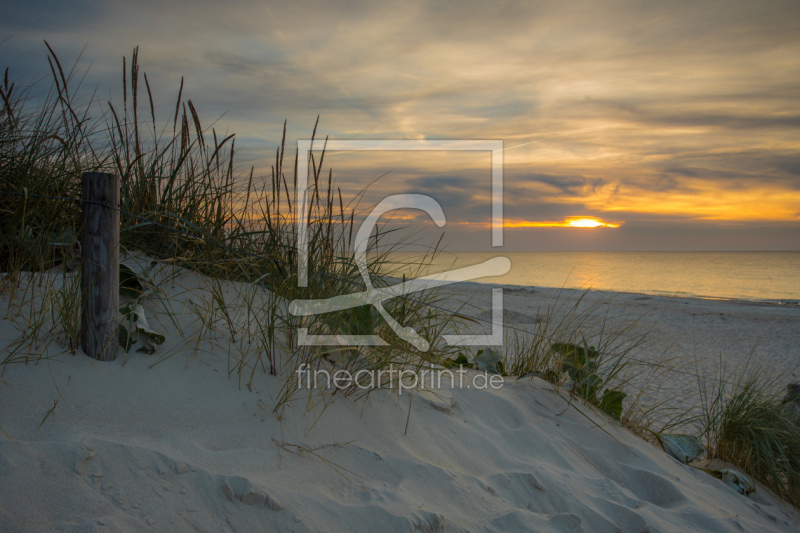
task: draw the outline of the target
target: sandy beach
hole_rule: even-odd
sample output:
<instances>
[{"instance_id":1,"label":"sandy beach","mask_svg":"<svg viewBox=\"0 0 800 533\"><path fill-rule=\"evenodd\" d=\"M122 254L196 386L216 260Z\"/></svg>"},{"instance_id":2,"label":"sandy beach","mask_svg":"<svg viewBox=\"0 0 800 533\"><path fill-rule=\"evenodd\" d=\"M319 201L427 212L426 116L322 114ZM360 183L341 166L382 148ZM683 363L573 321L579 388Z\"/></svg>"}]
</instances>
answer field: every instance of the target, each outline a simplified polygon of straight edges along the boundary
<instances>
[{"instance_id":1,"label":"sandy beach","mask_svg":"<svg viewBox=\"0 0 800 533\"><path fill-rule=\"evenodd\" d=\"M604 414L570 401L569 394L538 378L505 379L500 387L448 387L432 389L378 389L361 398L300 389L278 413L273 412L284 382L260 366L240 373L235 362L251 349L256 327L246 310L260 305L246 285L224 282L217 285L229 314L226 320L213 305L212 283L202 276L165 268L152 275L160 296L145 303L151 327L167 337L153 356L133 351L111 363L100 363L70 352L58 330L16 354L30 353L30 361L5 365L0 386L0 497L0 530L7 531L525 531L577 532L736 531L788 532L800 529L800 514L763 488L745 497L699 469L682 464L656 446L641 439ZM696 371L714 372L721 360L734 366L751 357L796 383L800 357L800 307L592 292L581 303L606 313L611 323L639 317L639 327L650 330L649 342L635 356L645 361L656 361L666 351L694 362L663 387L667 393L696 385ZM14 295L7 289L0 297L0 348L6 358L42 303L34 297L36 284L25 278ZM533 327L548 304L572 301L578 294L542 288L505 287L505 324L523 329ZM490 286L472 283L456 289L471 316L489 319ZM472 384L477 372L469 370L465 377ZM63 282L53 273L54 287Z\"/></svg>"},{"instance_id":2,"label":"sandy beach","mask_svg":"<svg viewBox=\"0 0 800 533\"><path fill-rule=\"evenodd\" d=\"M721 366L731 371L746 363L767 368L776 375L781 375L787 384L800 381L800 306L742 300L687 298L626 293L515 286L504 286L504 323L510 331L535 332L535 323L552 308L559 317L571 311L574 303L580 299L579 309L607 319L607 329L611 331L634 322L638 323L630 335L646 332L646 341L631 355L640 361L656 363L663 358L670 360L676 371L670 373L663 392L667 395L679 390L697 390L697 374L711 378ZM453 306L487 323L492 315L483 309L489 309L491 298L490 289L501 285L464 283L453 296Z\"/></svg>"}]
</instances>

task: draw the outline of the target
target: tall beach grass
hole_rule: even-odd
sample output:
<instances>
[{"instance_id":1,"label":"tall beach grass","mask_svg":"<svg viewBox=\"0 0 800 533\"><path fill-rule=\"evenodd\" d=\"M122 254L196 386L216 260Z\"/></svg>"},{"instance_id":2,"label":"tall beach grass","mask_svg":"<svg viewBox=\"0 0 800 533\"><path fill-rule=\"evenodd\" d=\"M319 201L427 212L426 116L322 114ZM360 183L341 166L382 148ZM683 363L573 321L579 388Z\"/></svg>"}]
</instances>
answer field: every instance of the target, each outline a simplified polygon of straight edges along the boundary
<instances>
[{"instance_id":1,"label":"tall beach grass","mask_svg":"<svg viewBox=\"0 0 800 533\"><path fill-rule=\"evenodd\" d=\"M776 376L770 376L766 369L749 361L739 369L729 372L721 362L717 375L712 378L699 381L701 404L700 413L690 420L705 439L709 459L717 459L734 464L796 506L800 506L800 413L797 406L783 400L781 384Z\"/></svg>"},{"instance_id":2,"label":"tall beach grass","mask_svg":"<svg viewBox=\"0 0 800 533\"><path fill-rule=\"evenodd\" d=\"M253 168L241 175L234 163L236 137L204 127L194 103L185 97L182 81L172 113L164 125L158 122L149 79L141 70L137 48L129 60L123 60L121 102L101 102L83 92L77 67L66 70L53 50L47 46L51 75L49 91L44 99L32 98L38 85L14 82L6 69L0 109L0 173L4 194L0 195L0 268L3 286L12 293L6 317L19 313L22 301L29 301L31 311L2 363L29 361L33 353L50 338L62 338L71 352L76 350L74 311L78 306L75 295L51 281L53 268L72 281L80 244L80 203L63 198L79 198L82 171L105 171L121 175L121 251L144 253L176 269L186 269L207 275L210 304L202 320L221 314L232 343L243 337L242 331L255 331L260 340L250 349L237 351L238 360L230 366L242 375L260 367L287 380L285 394L291 395L290 370L302 363L319 363L324 355L337 351L349 354L342 361L347 369L421 366L439 361L448 350L439 344L424 354L389 334L387 325L364 307L312 318L290 316L282 302L296 298L320 299L366 289L352 258L353 232L360 206L345 202L330 169L324 172L325 140L318 140L310 155L308 226L309 286L298 288L296 266L298 204L294 201L299 153L287 154L286 125L268 176L256 176ZM433 339L452 319L427 305L437 298L428 292L413 299L398 298L387 303L387 310L402 324L413 324L422 335ZM375 333L389 340L384 347L298 347L292 333L301 325L313 333ZM379 245L382 236L397 228L380 229L370 240L368 269L376 286L387 285L386 253ZM236 324L232 317L239 312L221 289L224 282L243 283L237 299L248 303L245 322ZM38 283L19 283L27 275L39 279ZM167 302L159 302L163 311L171 309ZM310 137L316 139L317 124Z\"/></svg>"}]
</instances>

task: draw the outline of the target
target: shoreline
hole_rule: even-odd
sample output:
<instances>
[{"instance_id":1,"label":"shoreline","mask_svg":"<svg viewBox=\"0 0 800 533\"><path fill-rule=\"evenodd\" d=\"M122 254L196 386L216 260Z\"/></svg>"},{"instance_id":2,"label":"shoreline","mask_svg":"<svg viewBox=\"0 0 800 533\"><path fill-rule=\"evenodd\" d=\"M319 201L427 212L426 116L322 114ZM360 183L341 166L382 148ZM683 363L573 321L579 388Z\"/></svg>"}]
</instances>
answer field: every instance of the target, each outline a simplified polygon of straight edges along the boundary
<instances>
[{"instance_id":1,"label":"shoreline","mask_svg":"<svg viewBox=\"0 0 800 533\"><path fill-rule=\"evenodd\" d=\"M551 294L564 293L583 294L583 293L599 295L641 297L654 298L662 298L668 300L682 300L713 301L746 305L788 308L800 308L800 300L792 299L754 299L727 297L707 296L691 294L681 294L658 292L634 291L626 291L606 289L600 289L573 287L558 287L535 285L527 285L504 283L493 281L462 281L459 285L489 286L493 288L503 288L511 291L532 290ZM395 276L385 276L393 283L401 283L401 279Z\"/></svg>"},{"instance_id":2,"label":"shoreline","mask_svg":"<svg viewBox=\"0 0 800 533\"><path fill-rule=\"evenodd\" d=\"M480 283L589 290L636 293L654 296L743 300L791 305L800 305L800 292L795 281L800 275L800 252L500 252L456 252L442 251L435 257L423 273L434 273L480 263L492 257L505 256L511 261L512 269L506 274L474 280ZM390 252L387 258L387 266L415 277L410 268L405 270L402 266L426 255L419 252Z\"/></svg>"},{"instance_id":3,"label":"shoreline","mask_svg":"<svg viewBox=\"0 0 800 533\"><path fill-rule=\"evenodd\" d=\"M505 284L493 282L473 282L479 284L483 284L515 290L530 288L548 291L570 291L578 293L588 292L593 293L602 293L612 295L646 296L656 298L678 299L712 301L716 301L734 303L740 303L744 305L757 305L787 307L796 307L800 308L800 300L792 299L756 299L725 297L707 296L691 294L681 294L658 292L632 291L622 291L606 289L601 289L566 287L562 288L533 285L525 285Z\"/></svg>"}]
</instances>

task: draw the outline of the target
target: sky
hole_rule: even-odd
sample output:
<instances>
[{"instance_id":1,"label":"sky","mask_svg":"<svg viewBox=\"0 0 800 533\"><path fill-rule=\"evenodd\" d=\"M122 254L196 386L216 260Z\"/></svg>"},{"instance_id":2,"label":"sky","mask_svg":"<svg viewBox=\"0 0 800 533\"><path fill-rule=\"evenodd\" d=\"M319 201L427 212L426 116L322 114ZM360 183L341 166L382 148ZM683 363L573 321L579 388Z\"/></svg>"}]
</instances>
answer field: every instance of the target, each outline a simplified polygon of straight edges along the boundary
<instances>
[{"instance_id":1,"label":"sky","mask_svg":"<svg viewBox=\"0 0 800 533\"><path fill-rule=\"evenodd\" d=\"M286 119L288 144L309 138L319 115L318 137L340 140L499 140L503 142L504 208L504 247L509 250L800 250L800 2L792 1L565 1L523 2L483 1L229 2L205 1L73 2L0 0L0 65L12 78L34 80L48 75L46 39L64 63L86 73L84 86L100 100L121 101L122 58L139 45L139 60L153 91L158 118L168 121L183 76L184 96L192 99L205 123L236 136L238 170L267 174ZM347 198L366 190L361 202L373 203L390 194L428 194L441 204L447 218L444 243L453 250L491 249L491 154L487 152L433 153L387 152L383 153L332 152L325 159ZM433 231L421 212L403 214L410 227Z\"/></svg>"}]
</instances>

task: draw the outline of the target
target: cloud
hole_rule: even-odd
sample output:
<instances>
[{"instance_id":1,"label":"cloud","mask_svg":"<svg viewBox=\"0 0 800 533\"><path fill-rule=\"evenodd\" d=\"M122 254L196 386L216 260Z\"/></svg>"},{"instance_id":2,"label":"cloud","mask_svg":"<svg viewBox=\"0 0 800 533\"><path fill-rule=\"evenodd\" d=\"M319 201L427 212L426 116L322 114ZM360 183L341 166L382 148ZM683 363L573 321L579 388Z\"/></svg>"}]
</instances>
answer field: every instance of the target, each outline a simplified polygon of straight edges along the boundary
<instances>
[{"instance_id":1,"label":"cloud","mask_svg":"<svg viewBox=\"0 0 800 533\"><path fill-rule=\"evenodd\" d=\"M222 116L215 128L236 133L240 167L266 174L285 119L289 119L289 145L309 136L317 115L321 115L319 135L348 139L503 139L509 149L505 154L506 212L530 221L526 211L534 210L550 221L576 215L603 217L610 213L657 220L667 216L676 231L686 231L674 221L713 220L726 227L735 220L779 222L788 228L796 227L800 143L798 139L800 80L795 61L800 54L800 4L794 1L730 1L721 6L706 2L678 1L478 2L443 3L430 0L266 3L253 0L221 4L210 0L101 3L84 0L79 3L7 3L0 26L0 59L13 76L42 77L49 72L42 40L47 38L68 66L86 46L80 65L90 68L85 87L98 87L98 100L121 102L121 59L139 43L142 70L148 72L159 118L171 115L181 75L185 77L184 95L194 100L205 126ZM395 189L441 194L449 216L464 220L488 216L484 163L406 170L399 164L346 165L331 157L338 182L356 193L388 169L391 177L373 186L375 197Z\"/></svg>"}]
</instances>

